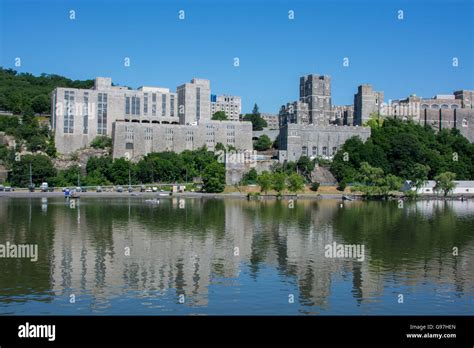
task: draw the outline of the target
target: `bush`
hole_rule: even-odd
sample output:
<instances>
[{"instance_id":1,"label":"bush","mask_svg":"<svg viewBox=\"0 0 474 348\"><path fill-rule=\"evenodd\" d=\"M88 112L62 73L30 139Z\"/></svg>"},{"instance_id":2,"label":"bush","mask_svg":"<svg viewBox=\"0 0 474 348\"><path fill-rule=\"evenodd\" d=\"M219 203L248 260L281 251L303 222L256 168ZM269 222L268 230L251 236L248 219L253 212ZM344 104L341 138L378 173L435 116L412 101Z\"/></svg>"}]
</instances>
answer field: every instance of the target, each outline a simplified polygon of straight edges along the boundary
<instances>
[{"instance_id":1,"label":"bush","mask_svg":"<svg viewBox=\"0 0 474 348\"><path fill-rule=\"evenodd\" d=\"M112 147L112 140L110 137L106 136L96 136L98 137L94 138L90 145L90 146L94 148L98 148L103 149Z\"/></svg>"},{"instance_id":2,"label":"bush","mask_svg":"<svg viewBox=\"0 0 474 348\"><path fill-rule=\"evenodd\" d=\"M311 190L315 192L318 191L319 187L320 187L320 183L318 182L313 182L311 185Z\"/></svg>"},{"instance_id":3,"label":"bush","mask_svg":"<svg viewBox=\"0 0 474 348\"><path fill-rule=\"evenodd\" d=\"M341 180L338 185L337 190L342 191L344 191L347 186L347 184L346 180Z\"/></svg>"}]
</instances>

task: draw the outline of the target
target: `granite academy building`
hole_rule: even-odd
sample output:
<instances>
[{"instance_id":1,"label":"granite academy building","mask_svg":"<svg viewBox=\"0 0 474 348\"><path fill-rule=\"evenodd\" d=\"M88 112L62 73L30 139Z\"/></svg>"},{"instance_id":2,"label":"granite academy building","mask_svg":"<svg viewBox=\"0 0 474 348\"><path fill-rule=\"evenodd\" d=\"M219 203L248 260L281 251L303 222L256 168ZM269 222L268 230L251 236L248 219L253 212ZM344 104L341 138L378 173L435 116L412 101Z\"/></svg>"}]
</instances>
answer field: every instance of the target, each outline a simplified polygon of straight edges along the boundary
<instances>
[{"instance_id":1,"label":"granite academy building","mask_svg":"<svg viewBox=\"0 0 474 348\"><path fill-rule=\"evenodd\" d=\"M370 135L370 128L358 126L344 126L335 116L341 113L336 113L331 100L331 80L329 76L309 75L300 78L300 100L282 106L279 113L280 125L280 142L279 161L296 161L302 156L327 158L331 158L344 143L348 139L354 136L359 136L364 142Z\"/></svg>"},{"instance_id":2,"label":"granite academy building","mask_svg":"<svg viewBox=\"0 0 474 348\"><path fill-rule=\"evenodd\" d=\"M60 153L71 153L79 149L89 146L93 139L103 134L113 138L113 157L125 157L136 159L152 151L171 151L180 152L187 149L193 150L206 145L211 152L219 142L226 146L231 145L242 150L252 150L252 127L250 122L228 121L211 121L211 105L210 82L204 79L195 79L178 87L176 94L167 88L142 86L135 91L126 87L113 86L111 78L97 77L93 89L56 88L52 94L52 111L51 125L55 133L55 144Z\"/></svg>"}]
</instances>

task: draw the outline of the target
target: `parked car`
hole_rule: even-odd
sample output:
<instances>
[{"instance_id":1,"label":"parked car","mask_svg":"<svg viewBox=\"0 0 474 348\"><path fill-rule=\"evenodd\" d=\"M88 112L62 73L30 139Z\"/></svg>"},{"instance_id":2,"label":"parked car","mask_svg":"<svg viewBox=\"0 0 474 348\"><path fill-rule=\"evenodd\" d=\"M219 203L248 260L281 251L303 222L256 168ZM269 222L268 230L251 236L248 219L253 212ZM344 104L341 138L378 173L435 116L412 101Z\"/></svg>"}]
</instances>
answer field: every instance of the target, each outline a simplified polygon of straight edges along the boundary
<instances>
[{"instance_id":1,"label":"parked car","mask_svg":"<svg viewBox=\"0 0 474 348\"><path fill-rule=\"evenodd\" d=\"M153 193L154 192L157 192L158 190L158 188L156 186L152 188Z\"/></svg>"},{"instance_id":2,"label":"parked car","mask_svg":"<svg viewBox=\"0 0 474 348\"><path fill-rule=\"evenodd\" d=\"M146 192L152 192L152 189L149 187L147 187L146 190Z\"/></svg>"},{"instance_id":3,"label":"parked car","mask_svg":"<svg viewBox=\"0 0 474 348\"><path fill-rule=\"evenodd\" d=\"M40 186L41 193L42 192L47 192L48 190L48 183L46 182L42 182Z\"/></svg>"},{"instance_id":4,"label":"parked car","mask_svg":"<svg viewBox=\"0 0 474 348\"><path fill-rule=\"evenodd\" d=\"M55 188L53 187L49 187L48 191L49 189L49 192L54 192Z\"/></svg>"},{"instance_id":5,"label":"parked car","mask_svg":"<svg viewBox=\"0 0 474 348\"><path fill-rule=\"evenodd\" d=\"M77 186L75 189L75 192L81 192L82 191L81 187Z\"/></svg>"},{"instance_id":6,"label":"parked car","mask_svg":"<svg viewBox=\"0 0 474 348\"><path fill-rule=\"evenodd\" d=\"M87 187L81 187L81 192L87 192Z\"/></svg>"},{"instance_id":7,"label":"parked car","mask_svg":"<svg viewBox=\"0 0 474 348\"><path fill-rule=\"evenodd\" d=\"M123 187L122 186L118 186L117 188L117 192L123 192Z\"/></svg>"},{"instance_id":8,"label":"parked car","mask_svg":"<svg viewBox=\"0 0 474 348\"><path fill-rule=\"evenodd\" d=\"M34 192L35 190L35 185L33 184L29 184L28 189L30 192Z\"/></svg>"},{"instance_id":9,"label":"parked car","mask_svg":"<svg viewBox=\"0 0 474 348\"><path fill-rule=\"evenodd\" d=\"M96 188L96 192L102 192L102 187L101 186L97 186Z\"/></svg>"},{"instance_id":10,"label":"parked car","mask_svg":"<svg viewBox=\"0 0 474 348\"><path fill-rule=\"evenodd\" d=\"M140 192L146 192L146 186L145 185L141 185L140 190Z\"/></svg>"},{"instance_id":11,"label":"parked car","mask_svg":"<svg viewBox=\"0 0 474 348\"><path fill-rule=\"evenodd\" d=\"M4 185L0 185L0 193L2 190L3 192L5 188Z\"/></svg>"},{"instance_id":12,"label":"parked car","mask_svg":"<svg viewBox=\"0 0 474 348\"><path fill-rule=\"evenodd\" d=\"M9 192L13 190L11 186L5 186L4 190L6 191L4 192Z\"/></svg>"},{"instance_id":13,"label":"parked car","mask_svg":"<svg viewBox=\"0 0 474 348\"><path fill-rule=\"evenodd\" d=\"M129 186L128 188L128 192L133 192L133 190L132 186Z\"/></svg>"}]
</instances>

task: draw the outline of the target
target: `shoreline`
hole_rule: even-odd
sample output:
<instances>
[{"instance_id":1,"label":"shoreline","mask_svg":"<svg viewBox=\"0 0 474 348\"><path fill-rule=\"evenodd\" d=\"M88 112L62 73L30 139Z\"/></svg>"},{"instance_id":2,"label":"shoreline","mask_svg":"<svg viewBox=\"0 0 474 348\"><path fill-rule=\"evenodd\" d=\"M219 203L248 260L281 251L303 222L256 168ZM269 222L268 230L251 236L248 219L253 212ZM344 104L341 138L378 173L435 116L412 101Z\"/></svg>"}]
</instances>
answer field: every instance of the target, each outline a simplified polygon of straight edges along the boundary
<instances>
[{"instance_id":1,"label":"shoreline","mask_svg":"<svg viewBox=\"0 0 474 348\"><path fill-rule=\"evenodd\" d=\"M241 193L237 192L229 193L214 193L192 192L174 193L171 195L162 195L158 192L98 192L92 191L90 192L84 192L80 193L80 198L94 198L98 197L109 198L161 198L165 199L170 198L216 198L221 199L226 198L252 200L250 201L285 200L293 199L308 200L312 200L337 199L342 201L344 196L350 196L355 201L385 201L382 199L374 199L366 200L361 195L357 195L342 193L323 193L319 194L317 193L311 194L307 193L293 194L282 194L280 199L275 194L265 195L259 195L248 197L248 193ZM11 198L32 198L65 197L63 192L31 192L24 190L19 191L5 192L0 192L0 198L4 197ZM438 200L441 201L460 201L463 196L464 201L474 201L474 194L467 195L451 195L447 197L432 195L421 195L412 200L415 201ZM407 200L403 196L397 197L388 198L389 201L400 199Z\"/></svg>"}]
</instances>

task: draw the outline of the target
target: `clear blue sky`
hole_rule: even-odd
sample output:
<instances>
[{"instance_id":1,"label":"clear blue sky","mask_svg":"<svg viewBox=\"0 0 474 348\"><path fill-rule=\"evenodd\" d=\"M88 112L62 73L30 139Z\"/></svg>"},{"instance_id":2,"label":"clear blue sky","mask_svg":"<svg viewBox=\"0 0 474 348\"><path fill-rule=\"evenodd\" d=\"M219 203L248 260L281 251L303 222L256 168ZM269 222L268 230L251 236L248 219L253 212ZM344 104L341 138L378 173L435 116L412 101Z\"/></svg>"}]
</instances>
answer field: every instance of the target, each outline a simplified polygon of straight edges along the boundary
<instances>
[{"instance_id":1,"label":"clear blue sky","mask_svg":"<svg viewBox=\"0 0 474 348\"><path fill-rule=\"evenodd\" d=\"M194 77L211 79L212 93L240 95L243 99L243 112L250 111L255 101L263 112L277 112L281 104L298 99L299 76L309 73L327 74L332 77L333 104L351 104L358 85L371 82L375 89L384 91L386 100L405 97L412 93L427 97L437 94L446 94L458 89L474 89L474 0L341 1L289 0L272 1L256 0L191 0L168 1L118 0L36 1L0 0L0 66L34 74L55 73L79 80L109 75L115 83L135 88L145 84L174 88ZM131 67L123 67L124 57L131 57ZM21 57L22 66L15 69L14 58ZM76 20L69 20L69 10L76 10ZM178 20L178 10L185 10L185 20ZM459 68L452 67L452 57L459 58ZM240 68L233 67L234 57L240 57ZM288 20L288 10L294 10L295 20ZM397 20L398 10L404 10L404 20ZM346 68L342 65L343 57L348 57L350 66Z\"/></svg>"}]
</instances>

